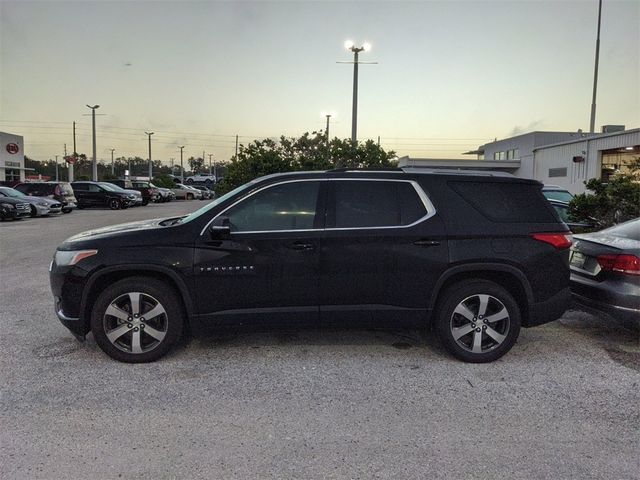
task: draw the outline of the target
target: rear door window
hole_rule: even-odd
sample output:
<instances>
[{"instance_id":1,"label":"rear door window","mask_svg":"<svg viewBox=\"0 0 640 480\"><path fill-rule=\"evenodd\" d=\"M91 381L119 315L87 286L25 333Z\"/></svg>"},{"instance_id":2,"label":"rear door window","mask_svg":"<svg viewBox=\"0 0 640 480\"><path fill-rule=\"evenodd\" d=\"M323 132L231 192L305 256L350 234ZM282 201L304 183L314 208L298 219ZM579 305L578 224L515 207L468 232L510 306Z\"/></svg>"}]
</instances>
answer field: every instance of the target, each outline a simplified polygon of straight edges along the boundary
<instances>
[{"instance_id":1,"label":"rear door window","mask_svg":"<svg viewBox=\"0 0 640 480\"><path fill-rule=\"evenodd\" d=\"M328 216L327 227L344 229L357 228L397 227L410 225L426 215L427 211L425 206L412 184L408 182L363 180L338 180L330 182L331 199L328 204Z\"/></svg>"}]
</instances>

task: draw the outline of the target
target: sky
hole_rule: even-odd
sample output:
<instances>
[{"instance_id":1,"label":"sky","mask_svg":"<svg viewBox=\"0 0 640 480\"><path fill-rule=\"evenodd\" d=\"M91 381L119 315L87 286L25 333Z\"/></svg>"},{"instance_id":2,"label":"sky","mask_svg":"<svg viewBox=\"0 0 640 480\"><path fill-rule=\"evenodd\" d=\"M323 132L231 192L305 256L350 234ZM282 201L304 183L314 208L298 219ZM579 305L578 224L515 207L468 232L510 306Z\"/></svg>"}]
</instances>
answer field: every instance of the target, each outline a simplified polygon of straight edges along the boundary
<instances>
[{"instance_id":1,"label":"sky","mask_svg":"<svg viewBox=\"0 0 640 480\"><path fill-rule=\"evenodd\" d=\"M336 63L354 58L343 46L346 39L373 45L371 51L360 54L360 60L379 63L359 66L358 140L373 139L400 155L422 158L465 158L461 154L487 142L534 130L568 131L589 130L598 5L598 1L493 1L351 2L311 1L278 2L106 1L45 2L0 0L0 131L24 135L26 155L41 161L73 150L72 122L77 121L77 151L91 155L91 116L86 104L97 105L97 159L125 156L148 158L146 131L152 131L153 158L167 163L180 156L178 146L185 145L184 158L212 154L215 160L228 160L234 153L236 134L241 144L265 137L296 136L326 127L322 112L332 112L330 136L350 138L353 65ZM630 128L640 127L640 0L603 0L596 125L623 124Z\"/></svg>"}]
</instances>

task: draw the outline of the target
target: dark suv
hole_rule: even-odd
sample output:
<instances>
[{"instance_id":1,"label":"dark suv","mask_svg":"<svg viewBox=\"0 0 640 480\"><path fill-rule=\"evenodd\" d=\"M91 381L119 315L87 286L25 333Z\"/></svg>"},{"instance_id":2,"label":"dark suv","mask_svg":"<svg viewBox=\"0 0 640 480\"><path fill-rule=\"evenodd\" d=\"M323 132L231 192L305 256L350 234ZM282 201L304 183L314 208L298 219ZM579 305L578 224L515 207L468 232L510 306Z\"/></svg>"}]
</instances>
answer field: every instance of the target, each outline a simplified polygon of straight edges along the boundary
<instances>
[{"instance_id":1,"label":"dark suv","mask_svg":"<svg viewBox=\"0 0 640 480\"><path fill-rule=\"evenodd\" d=\"M31 182L18 184L13 188L29 196L46 197L59 201L62 205L62 213L70 213L77 205L77 200L75 196L74 191L70 183L66 182L58 182L53 181L49 182Z\"/></svg>"},{"instance_id":2,"label":"dark suv","mask_svg":"<svg viewBox=\"0 0 640 480\"><path fill-rule=\"evenodd\" d=\"M101 182L81 181L71 183L76 194L78 201L78 208L81 209L88 207L108 207L113 210L124 209L135 204L135 196L124 191L108 183Z\"/></svg>"},{"instance_id":3,"label":"dark suv","mask_svg":"<svg viewBox=\"0 0 640 480\"><path fill-rule=\"evenodd\" d=\"M308 318L353 314L416 313L430 321L445 347L460 360L485 363L503 356L515 343L521 326L529 327L556 320L570 303L568 258L571 239L569 230L543 196L540 183L503 174L441 172L416 168L390 171L340 170L269 175L245 184L187 216L143 221L93 230L72 237L58 247L49 273L58 317L79 339L91 331L100 347L115 360L145 363L159 358L173 346L186 328L192 331L221 321L293 315Z\"/></svg>"}]
</instances>

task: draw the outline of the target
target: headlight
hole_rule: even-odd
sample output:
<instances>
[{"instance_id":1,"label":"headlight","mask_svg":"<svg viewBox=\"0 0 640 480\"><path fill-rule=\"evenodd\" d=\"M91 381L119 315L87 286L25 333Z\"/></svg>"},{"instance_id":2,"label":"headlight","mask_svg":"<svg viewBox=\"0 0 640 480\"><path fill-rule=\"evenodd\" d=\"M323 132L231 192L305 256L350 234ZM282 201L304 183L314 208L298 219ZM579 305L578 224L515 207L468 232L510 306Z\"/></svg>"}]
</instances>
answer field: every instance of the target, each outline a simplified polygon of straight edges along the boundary
<instances>
[{"instance_id":1,"label":"headlight","mask_svg":"<svg viewBox=\"0 0 640 480\"><path fill-rule=\"evenodd\" d=\"M44 207L46 207L50 205L45 202L39 202L38 205Z\"/></svg>"},{"instance_id":2,"label":"headlight","mask_svg":"<svg viewBox=\"0 0 640 480\"><path fill-rule=\"evenodd\" d=\"M69 251L63 251L57 250L55 254L55 262L57 266L71 266L76 264L82 260L98 253L98 250L91 250Z\"/></svg>"},{"instance_id":3,"label":"headlight","mask_svg":"<svg viewBox=\"0 0 640 480\"><path fill-rule=\"evenodd\" d=\"M1 203L0 206L7 209L14 209L14 205L12 204L5 203Z\"/></svg>"}]
</instances>

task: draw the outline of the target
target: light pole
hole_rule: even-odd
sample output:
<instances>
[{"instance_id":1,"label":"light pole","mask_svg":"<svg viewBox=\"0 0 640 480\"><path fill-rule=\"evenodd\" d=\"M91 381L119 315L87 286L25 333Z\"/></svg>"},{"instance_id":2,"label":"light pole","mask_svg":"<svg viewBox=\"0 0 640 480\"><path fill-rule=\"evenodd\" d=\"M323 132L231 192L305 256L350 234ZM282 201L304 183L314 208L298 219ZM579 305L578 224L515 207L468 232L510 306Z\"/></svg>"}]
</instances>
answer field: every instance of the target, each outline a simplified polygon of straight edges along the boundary
<instances>
[{"instance_id":1,"label":"light pole","mask_svg":"<svg viewBox=\"0 0 640 480\"><path fill-rule=\"evenodd\" d=\"M599 58L600 40L601 14L602 10L602 0L599 0L597 35L596 42L595 61L594 74L593 89L591 110L590 123L590 133L594 134L595 128L596 100Z\"/></svg>"},{"instance_id":2,"label":"light pole","mask_svg":"<svg viewBox=\"0 0 640 480\"><path fill-rule=\"evenodd\" d=\"M96 151L96 137L95 110L99 108L99 105L89 106L91 105L85 105L92 110L92 126L93 140L92 163L92 180L97 182L98 178L97 170ZM75 148L74 151L75 154Z\"/></svg>"},{"instance_id":3,"label":"light pole","mask_svg":"<svg viewBox=\"0 0 640 480\"><path fill-rule=\"evenodd\" d=\"M152 163L151 142L151 136L155 133L153 132L146 132L144 133L148 136L148 140L149 160L149 180L151 181L153 177L152 172Z\"/></svg>"},{"instance_id":4,"label":"light pole","mask_svg":"<svg viewBox=\"0 0 640 480\"><path fill-rule=\"evenodd\" d=\"M110 149L111 153L111 174L114 175L114 153L115 149L111 148L113 149Z\"/></svg>"},{"instance_id":5,"label":"light pole","mask_svg":"<svg viewBox=\"0 0 640 480\"><path fill-rule=\"evenodd\" d=\"M180 159L181 177L181 183L184 183L184 177L183 158L183 150L185 147L186 146L182 146L178 147L180 150Z\"/></svg>"},{"instance_id":6,"label":"light pole","mask_svg":"<svg viewBox=\"0 0 640 480\"><path fill-rule=\"evenodd\" d=\"M56 183L59 179L58 164L58 155L55 156L56 174Z\"/></svg>"},{"instance_id":7,"label":"light pole","mask_svg":"<svg viewBox=\"0 0 640 480\"><path fill-rule=\"evenodd\" d=\"M359 62L359 53L369 51L371 48L371 44L365 43L360 47L356 47L353 41L347 40L344 45L346 49L354 53L354 58L353 62L337 62L340 63L353 63L354 66L353 81L352 117L352 130L351 141L355 144L357 140L357 108L358 86L358 67L360 63L374 64L378 62Z\"/></svg>"}]
</instances>

